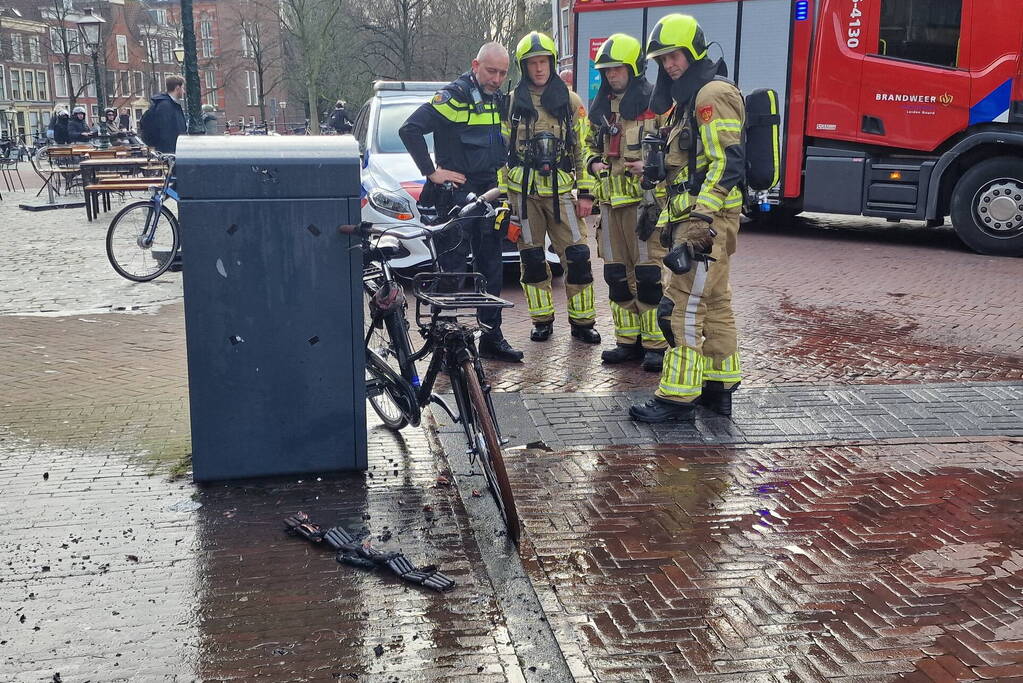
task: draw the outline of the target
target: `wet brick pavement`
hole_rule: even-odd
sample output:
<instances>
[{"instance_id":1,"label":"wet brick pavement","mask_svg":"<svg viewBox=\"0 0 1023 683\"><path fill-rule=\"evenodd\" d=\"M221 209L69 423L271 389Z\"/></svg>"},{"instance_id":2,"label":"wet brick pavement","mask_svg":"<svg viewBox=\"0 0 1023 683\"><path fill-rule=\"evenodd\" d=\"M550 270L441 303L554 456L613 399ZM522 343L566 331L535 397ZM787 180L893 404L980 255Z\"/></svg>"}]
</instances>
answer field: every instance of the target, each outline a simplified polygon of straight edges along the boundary
<instances>
[{"instance_id":1,"label":"wet brick pavement","mask_svg":"<svg viewBox=\"0 0 1023 683\"><path fill-rule=\"evenodd\" d=\"M502 423L518 443L545 439L553 450L512 448L508 457L527 530L522 556L566 661L579 680L1023 680L1023 546L1019 401L1023 364L1023 313L1019 259L994 259L965 252L951 233L860 219L814 217L780 232L745 227L734 278L746 373L735 426L703 414L697 431L641 427L630 435L619 408L655 385L653 374L599 364L599 349L571 342L562 328L549 344L531 344L521 294L510 286L506 331L527 353L526 365L490 365L498 389ZM371 476L200 488L167 475L180 470L189 449L183 325L179 274L142 286L116 280L102 253L105 221L86 224L77 210L34 215L17 211L6 192L0 207L0 240L9 257L0 275L0 509L7 526L0 540L0 680L50 681L60 671L64 680L260 679L459 680L543 678L543 663L511 637L503 612L508 585L493 589L466 508L452 487L435 486L437 474L458 475L430 455L423 433L372 432ZM329 554L282 535L279 519L297 509L382 536L420 562L437 561L462 584L442 598L337 565ZM682 440L687 446L592 447L606 438L608 444ZM604 348L611 344L608 315L601 308Z\"/></svg>"},{"instance_id":2,"label":"wet brick pavement","mask_svg":"<svg viewBox=\"0 0 1023 683\"><path fill-rule=\"evenodd\" d=\"M598 681L891 681L1021 680L1023 676L1023 440L839 446L601 448L559 452L513 451L508 460L529 540L524 559L552 625L568 648L578 651Z\"/></svg>"},{"instance_id":3,"label":"wet brick pavement","mask_svg":"<svg viewBox=\"0 0 1023 683\"><path fill-rule=\"evenodd\" d=\"M510 417L503 422L504 432L517 446L540 440L548 447L559 448L594 445L689 444L747 444L833 440L992 436L1023 436L1023 383L965 383L957 384L933 384L808 387L787 386L739 390L734 397L734 414L731 421L701 408L695 424L644 425L629 419L628 406L649 399L647 393L499 394L495 399L499 412Z\"/></svg>"},{"instance_id":4,"label":"wet brick pavement","mask_svg":"<svg viewBox=\"0 0 1023 683\"><path fill-rule=\"evenodd\" d=\"M12 410L8 405L0 431L0 516L5 522L0 551L0 681L50 681L59 672L63 681L164 680L410 680L519 680L519 668L461 503L451 488L436 483L445 466L432 458L422 433L413 430L396 437L378 428L371 431L370 472L315 481L310 479L199 488L168 476L131 437L133 412L121 410L122 436L116 447L82 445L90 425L62 445L57 427L26 438L30 425L74 416L65 410ZM418 566L435 563L459 582L458 590L442 595L405 585L392 576L340 566L330 553L283 534L283 517L300 509L321 522L363 532L381 549L400 549ZM149 425L146 440L160 440Z\"/></svg>"}]
</instances>

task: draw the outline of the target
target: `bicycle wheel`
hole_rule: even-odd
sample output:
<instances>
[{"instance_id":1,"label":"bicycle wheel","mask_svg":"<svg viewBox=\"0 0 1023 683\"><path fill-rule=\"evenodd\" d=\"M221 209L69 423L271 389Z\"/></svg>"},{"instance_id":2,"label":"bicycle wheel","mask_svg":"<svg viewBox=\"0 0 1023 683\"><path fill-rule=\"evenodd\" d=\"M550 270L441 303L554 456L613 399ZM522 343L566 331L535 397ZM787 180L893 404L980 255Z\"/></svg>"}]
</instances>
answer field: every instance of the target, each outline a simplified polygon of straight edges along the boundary
<instances>
[{"instance_id":1,"label":"bicycle wheel","mask_svg":"<svg viewBox=\"0 0 1023 683\"><path fill-rule=\"evenodd\" d=\"M421 411L415 391L411 385L404 379L385 361L371 349L366 348L366 384L367 398L376 413L388 428L397 431L410 424L417 425L421 422Z\"/></svg>"},{"instance_id":2,"label":"bicycle wheel","mask_svg":"<svg viewBox=\"0 0 1023 683\"><path fill-rule=\"evenodd\" d=\"M365 318L368 326L368 338L367 351L372 351L380 362L388 366L393 373L399 376L415 391L414 379L415 375L414 365L410 359L412 353L407 324L403 309L393 311L387 314L374 325L370 301L385 282L381 275L363 280L366 296ZM371 406L387 427L398 431L409 424L418 426L421 415L417 399L412 400L416 405L414 410L405 408L402 403L396 403L388 392L379 393L371 392L368 396ZM406 420L398 419L404 413Z\"/></svg>"},{"instance_id":3,"label":"bicycle wheel","mask_svg":"<svg viewBox=\"0 0 1023 683\"><path fill-rule=\"evenodd\" d=\"M167 207L162 207L159 216L154 215L154 204L149 201L140 201L125 206L114 217L107 232L106 247L108 258L115 271L124 278L137 282L145 282L155 279L169 268L179 246L179 232L177 219ZM149 225L154 218L156 222L155 228Z\"/></svg>"},{"instance_id":4,"label":"bicycle wheel","mask_svg":"<svg viewBox=\"0 0 1023 683\"><path fill-rule=\"evenodd\" d=\"M462 362L461 369L468 395L471 415L462 417L469 420L473 427L471 432L475 434L477 443L473 445L480 457L481 464L490 489L494 496L506 525L510 539L517 545L520 537L520 524L494 421L481 387L480 380L472 359Z\"/></svg>"}]
</instances>

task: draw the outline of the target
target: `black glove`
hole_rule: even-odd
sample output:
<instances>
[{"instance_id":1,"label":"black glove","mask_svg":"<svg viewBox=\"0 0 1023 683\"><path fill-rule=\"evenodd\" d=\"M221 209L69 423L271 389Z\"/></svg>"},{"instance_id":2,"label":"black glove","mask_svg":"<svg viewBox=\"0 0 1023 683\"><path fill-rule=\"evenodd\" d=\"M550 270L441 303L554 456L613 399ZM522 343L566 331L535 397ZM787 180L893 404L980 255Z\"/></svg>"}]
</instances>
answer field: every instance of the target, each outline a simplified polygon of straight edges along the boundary
<instances>
[{"instance_id":1,"label":"black glove","mask_svg":"<svg viewBox=\"0 0 1023 683\"><path fill-rule=\"evenodd\" d=\"M649 205L643 206L637 221L636 229L636 233L640 241L646 242L650 239L656 229L660 212L656 204L647 204Z\"/></svg>"}]
</instances>

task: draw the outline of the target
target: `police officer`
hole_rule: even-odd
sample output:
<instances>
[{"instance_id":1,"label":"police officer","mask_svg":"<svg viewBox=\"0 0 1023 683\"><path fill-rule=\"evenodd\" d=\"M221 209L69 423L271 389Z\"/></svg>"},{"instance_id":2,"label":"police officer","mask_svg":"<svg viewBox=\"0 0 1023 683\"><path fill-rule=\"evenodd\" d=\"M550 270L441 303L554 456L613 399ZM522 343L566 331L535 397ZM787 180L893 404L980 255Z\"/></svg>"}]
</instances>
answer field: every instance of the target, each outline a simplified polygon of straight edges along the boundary
<instances>
[{"instance_id":1,"label":"police officer","mask_svg":"<svg viewBox=\"0 0 1023 683\"><path fill-rule=\"evenodd\" d=\"M443 196L442 187L448 182L457 187L451 202L463 203L469 193L479 194L497 186L498 169L504 166L507 154L500 122L505 104L500 88L508 74L509 57L506 49L498 43L488 43L481 47L471 69L443 88L429 102L416 109L398 132L408 151L427 180L421 200ZM462 235L453 235L453 241L442 241L437 247L442 253L441 271L464 272L468 248L472 251L474 269L486 278L488 293L499 295L503 285L502 233L494 229L495 220L482 218L461 221ZM501 308L480 308L477 315L484 329L478 348L482 356L509 362L520 362L524 353L511 347L501 331ZM424 137L433 132L436 166L431 157Z\"/></svg>"},{"instance_id":2,"label":"police officer","mask_svg":"<svg viewBox=\"0 0 1023 683\"><path fill-rule=\"evenodd\" d=\"M549 237L564 267L571 336L590 344L600 343L600 334L594 329L595 312L590 255L583 219L592 211L592 179L586 171L588 125L581 100L556 74L557 47L549 36L535 31L521 39L514 52L522 77L513 94L509 119L510 150L506 183L512 209L518 212L522 230L518 245L521 263L521 281L534 327L530 339L537 342L547 341L553 333L554 312L551 272L545 256L545 235ZM578 200L573 200L572 191L579 190Z\"/></svg>"},{"instance_id":3,"label":"police officer","mask_svg":"<svg viewBox=\"0 0 1023 683\"><path fill-rule=\"evenodd\" d=\"M731 394L739 385L741 374L729 280L730 259L735 250L742 202L741 184L745 171L743 132L745 109L740 91L726 77L723 62L708 59L705 35L696 20L689 15L671 14L658 21L648 39L647 56L658 60L659 72L650 107L656 112L670 112L671 130L667 137L668 201L661 217L671 249L664 260L672 275L656 314L669 346L664 359L660 383L654 398L645 404L630 407L630 416L642 422L692 421L697 403L726 416L731 414Z\"/></svg>"},{"instance_id":4,"label":"police officer","mask_svg":"<svg viewBox=\"0 0 1023 683\"><path fill-rule=\"evenodd\" d=\"M609 289L610 305L615 328L616 347L602 353L604 363L613 364L642 359L642 368L659 373L667 344L657 322L656 309L662 297L662 259L667 250L661 244L658 217L660 210L653 185L641 184L644 162L642 141L647 134L657 134L666 119L649 111L652 89L644 74L645 63L640 42L631 36L619 33L611 36L600 46L594 62L601 75L601 85L589 108L592 135L589 146L595 154L588 159L588 169L596 179L595 193L601 206L601 222L598 228L598 253L604 261L604 277Z\"/></svg>"}]
</instances>

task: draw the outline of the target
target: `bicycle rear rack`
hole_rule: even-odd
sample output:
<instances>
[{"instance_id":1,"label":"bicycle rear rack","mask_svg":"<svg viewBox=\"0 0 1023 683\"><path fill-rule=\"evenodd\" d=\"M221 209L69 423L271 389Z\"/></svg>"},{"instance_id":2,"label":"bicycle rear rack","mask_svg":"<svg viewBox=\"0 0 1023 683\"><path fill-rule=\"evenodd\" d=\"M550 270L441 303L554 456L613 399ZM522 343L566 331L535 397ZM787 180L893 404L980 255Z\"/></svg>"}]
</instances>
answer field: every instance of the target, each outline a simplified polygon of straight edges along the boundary
<instances>
[{"instance_id":1,"label":"bicycle rear rack","mask_svg":"<svg viewBox=\"0 0 1023 683\"><path fill-rule=\"evenodd\" d=\"M478 273L419 273L414 276L412 281L413 293L417 300L441 311L450 311L459 309L502 308L513 307L512 303L485 291L486 283L484 276ZM471 291L443 292L437 291L443 279L449 282L463 282L472 286Z\"/></svg>"}]
</instances>

